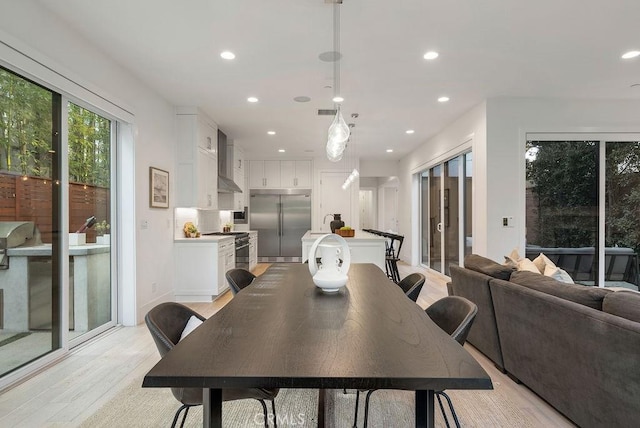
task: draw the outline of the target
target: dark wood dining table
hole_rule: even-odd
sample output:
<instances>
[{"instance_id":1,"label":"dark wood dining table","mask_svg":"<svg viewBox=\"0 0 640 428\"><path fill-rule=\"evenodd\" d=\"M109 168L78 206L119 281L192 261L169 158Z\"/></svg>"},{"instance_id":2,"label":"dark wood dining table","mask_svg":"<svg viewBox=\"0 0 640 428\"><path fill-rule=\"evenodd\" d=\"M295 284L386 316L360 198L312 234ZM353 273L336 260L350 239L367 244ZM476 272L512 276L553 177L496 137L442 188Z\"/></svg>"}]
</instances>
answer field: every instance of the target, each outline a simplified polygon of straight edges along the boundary
<instances>
[{"instance_id":1,"label":"dark wood dining table","mask_svg":"<svg viewBox=\"0 0 640 428\"><path fill-rule=\"evenodd\" d=\"M303 388L320 389L318 427L324 426L323 398L325 389L395 389L415 391L416 427L434 427L434 391L449 389L493 389L490 377L467 351L436 325L417 304L407 298L399 287L388 279L383 271L373 264L351 264L347 285L335 293L327 294L315 286L306 264L274 264L248 287L240 292L226 305L183 340L153 367L144 378L142 387L195 387L204 389L203 426L208 427L222 427L222 388Z\"/></svg>"}]
</instances>

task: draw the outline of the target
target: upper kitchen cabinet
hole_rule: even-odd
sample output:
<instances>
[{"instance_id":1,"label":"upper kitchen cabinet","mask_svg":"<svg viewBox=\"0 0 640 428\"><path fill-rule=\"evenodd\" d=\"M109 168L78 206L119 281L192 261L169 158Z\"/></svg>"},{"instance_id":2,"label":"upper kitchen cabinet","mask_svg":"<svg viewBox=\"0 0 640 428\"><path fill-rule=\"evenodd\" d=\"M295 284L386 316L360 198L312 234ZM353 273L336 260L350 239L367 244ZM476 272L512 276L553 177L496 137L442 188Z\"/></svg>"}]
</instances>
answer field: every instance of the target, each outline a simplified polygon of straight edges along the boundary
<instances>
[{"instance_id":1,"label":"upper kitchen cabinet","mask_svg":"<svg viewBox=\"0 0 640 428\"><path fill-rule=\"evenodd\" d=\"M249 161L249 188L253 189L262 188L281 188L281 178L280 161L270 161L268 160L264 161L260 160L256 161Z\"/></svg>"},{"instance_id":2,"label":"upper kitchen cabinet","mask_svg":"<svg viewBox=\"0 0 640 428\"><path fill-rule=\"evenodd\" d=\"M194 207L210 209L217 209L217 181L218 171L217 148L217 125L211 119L204 115L196 108L178 108L176 117L177 123L177 180L176 207Z\"/></svg>"},{"instance_id":3,"label":"upper kitchen cabinet","mask_svg":"<svg viewBox=\"0 0 640 428\"><path fill-rule=\"evenodd\" d=\"M311 188L311 161L307 160L298 160L294 161L280 161L281 173L281 187L286 188Z\"/></svg>"},{"instance_id":4,"label":"upper kitchen cabinet","mask_svg":"<svg viewBox=\"0 0 640 428\"><path fill-rule=\"evenodd\" d=\"M241 147L234 145L234 158L233 177L234 181L243 191L243 193L234 193L234 210L238 210L240 211L244 210L246 190L247 188L245 181L245 167L244 152Z\"/></svg>"}]
</instances>

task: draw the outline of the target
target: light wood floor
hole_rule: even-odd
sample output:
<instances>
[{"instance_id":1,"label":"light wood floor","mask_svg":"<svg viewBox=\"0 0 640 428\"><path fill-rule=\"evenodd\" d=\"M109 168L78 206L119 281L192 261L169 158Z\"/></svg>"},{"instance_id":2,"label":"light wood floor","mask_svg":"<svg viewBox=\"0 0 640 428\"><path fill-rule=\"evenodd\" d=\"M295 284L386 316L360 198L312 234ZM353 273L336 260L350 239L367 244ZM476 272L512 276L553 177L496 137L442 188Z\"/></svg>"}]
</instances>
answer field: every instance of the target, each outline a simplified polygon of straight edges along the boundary
<instances>
[{"instance_id":1,"label":"light wood floor","mask_svg":"<svg viewBox=\"0 0 640 428\"><path fill-rule=\"evenodd\" d=\"M0 395L0 427L76 427L113 397L135 378L143 376L160 358L145 325L134 327L118 327L77 348L64 360L17 386ZM476 358L489 374L494 382L509 388L520 409L534 420L537 427L570 427L575 426L525 387L514 383L505 375L499 372L488 359L467 344L465 348ZM417 303L423 308L446 295L446 277L424 269L400 265L401 278L414 271L420 271L426 275L427 279ZM231 293L227 293L212 303L197 303L190 306L205 316L211 316L231 299ZM260 264L253 273L260 274L267 268L268 264Z\"/></svg>"}]
</instances>

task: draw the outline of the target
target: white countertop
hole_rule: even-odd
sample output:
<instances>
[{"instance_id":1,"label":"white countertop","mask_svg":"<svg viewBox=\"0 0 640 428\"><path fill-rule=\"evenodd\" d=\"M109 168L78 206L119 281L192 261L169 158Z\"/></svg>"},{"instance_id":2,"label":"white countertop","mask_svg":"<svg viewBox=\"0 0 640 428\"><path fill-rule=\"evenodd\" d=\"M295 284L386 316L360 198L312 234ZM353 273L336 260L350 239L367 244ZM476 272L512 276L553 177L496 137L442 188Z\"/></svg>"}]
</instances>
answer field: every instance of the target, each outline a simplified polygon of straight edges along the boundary
<instances>
[{"instance_id":1,"label":"white countertop","mask_svg":"<svg viewBox=\"0 0 640 428\"><path fill-rule=\"evenodd\" d=\"M7 249L7 255L15 257L18 256L24 256L28 257L33 256L51 256L52 250L52 244L43 244L35 246L16 247ZM69 255L74 256L82 256L110 252L111 245L90 243L85 245L71 246L69 248Z\"/></svg>"},{"instance_id":2,"label":"white countertop","mask_svg":"<svg viewBox=\"0 0 640 428\"><path fill-rule=\"evenodd\" d=\"M360 230L355 230L355 234L354 237L344 237L348 244L350 242L375 241L385 241L386 238L376 235ZM304 236L302 237L302 241L314 241L323 235L331 232L317 231L310 231L312 230L306 232Z\"/></svg>"},{"instance_id":3,"label":"white countertop","mask_svg":"<svg viewBox=\"0 0 640 428\"><path fill-rule=\"evenodd\" d=\"M233 240L235 239L233 235L202 235L198 238L190 238L182 237L174 238L174 242L187 243L211 243L229 240Z\"/></svg>"}]
</instances>

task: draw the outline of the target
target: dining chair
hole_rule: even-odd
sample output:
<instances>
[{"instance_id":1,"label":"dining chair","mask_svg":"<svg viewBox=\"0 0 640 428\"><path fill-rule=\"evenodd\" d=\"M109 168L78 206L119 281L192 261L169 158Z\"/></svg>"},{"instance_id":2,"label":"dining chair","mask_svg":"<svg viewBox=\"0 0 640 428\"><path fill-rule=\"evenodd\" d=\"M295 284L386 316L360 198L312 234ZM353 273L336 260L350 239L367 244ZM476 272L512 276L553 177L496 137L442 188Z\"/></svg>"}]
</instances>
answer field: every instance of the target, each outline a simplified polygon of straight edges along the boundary
<instances>
[{"instance_id":1,"label":"dining chair","mask_svg":"<svg viewBox=\"0 0 640 428\"><path fill-rule=\"evenodd\" d=\"M168 302L157 305L145 315L145 322L161 356L164 357L179 341L190 319L194 317L201 321L206 320L200 314L181 304L173 302ZM228 401L242 399L256 399L261 403L263 411L265 427L268 427L268 412L265 400L271 401L273 415L274 427L277 427L276 421L275 398L280 390L277 389L249 388L245 389L222 389L222 401ZM203 397L203 388L171 388L173 395L183 405L176 411L171 428L175 427L181 412L185 410L180 427L183 427L190 407L202 405Z\"/></svg>"},{"instance_id":2,"label":"dining chair","mask_svg":"<svg viewBox=\"0 0 640 428\"><path fill-rule=\"evenodd\" d=\"M412 301L416 302L423 286L425 282L425 275L416 272L409 275L402 279L398 284L398 285L404 292Z\"/></svg>"},{"instance_id":3,"label":"dining chair","mask_svg":"<svg viewBox=\"0 0 640 428\"><path fill-rule=\"evenodd\" d=\"M257 277L249 271L241 268L235 268L226 272L225 276L230 286L231 290L234 296L241 290L249 285Z\"/></svg>"},{"instance_id":4,"label":"dining chair","mask_svg":"<svg viewBox=\"0 0 640 428\"><path fill-rule=\"evenodd\" d=\"M461 345L464 345L478 310L477 306L466 298L458 296L447 296L435 302L426 308L425 312L435 324L448 334ZM443 391L435 391L436 396L447 428L450 427L449 423L442 400L442 396L446 399L451 413L457 428L460 428L460 424L452 402L449 396ZM376 390L368 390L365 399L365 417L364 427L367 428L370 395ZM353 428L357 427L359 396L360 390L356 390L356 404Z\"/></svg>"}]
</instances>

